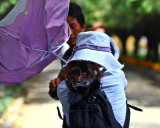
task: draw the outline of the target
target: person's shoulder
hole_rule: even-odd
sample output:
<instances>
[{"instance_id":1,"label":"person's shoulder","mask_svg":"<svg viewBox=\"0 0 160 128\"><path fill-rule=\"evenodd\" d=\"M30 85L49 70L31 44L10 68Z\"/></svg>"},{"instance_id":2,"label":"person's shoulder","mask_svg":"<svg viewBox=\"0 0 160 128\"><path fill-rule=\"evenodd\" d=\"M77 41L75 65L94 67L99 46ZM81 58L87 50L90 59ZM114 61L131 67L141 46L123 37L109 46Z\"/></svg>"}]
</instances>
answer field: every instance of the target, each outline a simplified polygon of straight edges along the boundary
<instances>
[{"instance_id":1,"label":"person's shoulder","mask_svg":"<svg viewBox=\"0 0 160 128\"><path fill-rule=\"evenodd\" d=\"M62 58L66 60L71 56L71 49L70 49L66 50L66 52L64 54Z\"/></svg>"},{"instance_id":2,"label":"person's shoulder","mask_svg":"<svg viewBox=\"0 0 160 128\"><path fill-rule=\"evenodd\" d=\"M112 40L113 38L109 36L109 39Z\"/></svg>"},{"instance_id":3,"label":"person's shoulder","mask_svg":"<svg viewBox=\"0 0 160 128\"><path fill-rule=\"evenodd\" d=\"M123 73L123 71L121 69L117 68L108 68L104 73L104 75L111 74Z\"/></svg>"},{"instance_id":4,"label":"person's shoulder","mask_svg":"<svg viewBox=\"0 0 160 128\"><path fill-rule=\"evenodd\" d=\"M112 68L108 68L103 74L103 78L107 77L118 78L116 79L121 78L119 79L125 78L125 74L122 69L114 68L114 69Z\"/></svg>"},{"instance_id":5,"label":"person's shoulder","mask_svg":"<svg viewBox=\"0 0 160 128\"><path fill-rule=\"evenodd\" d=\"M127 86L127 81L124 73L123 70L119 69L118 69L108 68L110 69L106 69L108 70L104 72L102 79L102 83L107 84L105 83L109 83L110 86L112 82L113 85L123 85L124 88L128 87Z\"/></svg>"}]
</instances>

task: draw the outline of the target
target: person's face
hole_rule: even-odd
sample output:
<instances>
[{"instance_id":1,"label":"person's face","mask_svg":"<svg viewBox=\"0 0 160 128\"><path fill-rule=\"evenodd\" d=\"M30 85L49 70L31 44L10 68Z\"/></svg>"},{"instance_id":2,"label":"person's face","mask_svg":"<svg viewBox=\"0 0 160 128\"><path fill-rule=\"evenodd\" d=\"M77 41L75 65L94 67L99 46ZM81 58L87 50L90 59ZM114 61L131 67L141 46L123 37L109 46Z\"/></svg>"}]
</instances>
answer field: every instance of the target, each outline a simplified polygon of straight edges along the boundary
<instances>
[{"instance_id":1,"label":"person's face","mask_svg":"<svg viewBox=\"0 0 160 128\"><path fill-rule=\"evenodd\" d=\"M101 28L98 28L93 31L97 31L100 32L105 33L105 29Z\"/></svg>"},{"instance_id":2,"label":"person's face","mask_svg":"<svg viewBox=\"0 0 160 128\"><path fill-rule=\"evenodd\" d=\"M84 32L86 27L85 23L81 28L81 26L79 22L78 22L76 18L69 16L68 15L67 21L69 25L71 30L71 34L68 42L67 42L70 47L73 48L76 44L77 35L81 32Z\"/></svg>"}]
</instances>

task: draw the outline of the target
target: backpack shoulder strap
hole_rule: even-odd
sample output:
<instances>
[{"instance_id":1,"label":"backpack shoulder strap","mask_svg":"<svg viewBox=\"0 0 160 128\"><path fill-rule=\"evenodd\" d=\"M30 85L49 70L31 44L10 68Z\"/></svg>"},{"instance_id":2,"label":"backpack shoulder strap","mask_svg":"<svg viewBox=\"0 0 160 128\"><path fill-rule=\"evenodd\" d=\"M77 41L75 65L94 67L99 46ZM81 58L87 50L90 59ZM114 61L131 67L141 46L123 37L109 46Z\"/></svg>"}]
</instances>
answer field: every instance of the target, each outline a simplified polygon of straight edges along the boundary
<instances>
[{"instance_id":1,"label":"backpack shoulder strap","mask_svg":"<svg viewBox=\"0 0 160 128\"><path fill-rule=\"evenodd\" d=\"M133 110L141 111L142 113L143 110L137 107L131 105L127 103L127 100L126 102L126 115L124 124L123 128L129 128L130 118L130 108L135 109Z\"/></svg>"},{"instance_id":2,"label":"backpack shoulder strap","mask_svg":"<svg viewBox=\"0 0 160 128\"><path fill-rule=\"evenodd\" d=\"M61 120L64 120L62 117L59 107L57 107L58 115Z\"/></svg>"}]
</instances>

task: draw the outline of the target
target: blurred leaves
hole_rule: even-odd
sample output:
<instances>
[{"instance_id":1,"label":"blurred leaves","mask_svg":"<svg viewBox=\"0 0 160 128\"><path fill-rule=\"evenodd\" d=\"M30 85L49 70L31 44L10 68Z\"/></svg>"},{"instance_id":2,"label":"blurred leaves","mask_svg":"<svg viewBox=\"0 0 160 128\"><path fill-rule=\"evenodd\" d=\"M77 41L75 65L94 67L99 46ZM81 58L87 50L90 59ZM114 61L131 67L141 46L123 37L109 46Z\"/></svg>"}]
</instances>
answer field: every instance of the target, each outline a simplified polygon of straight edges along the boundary
<instances>
[{"instance_id":1,"label":"blurred leaves","mask_svg":"<svg viewBox=\"0 0 160 128\"><path fill-rule=\"evenodd\" d=\"M3 117L3 112L7 109L8 105L16 98L22 95L22 91L23 91L21 86L19 85L21 84L10 85L12 84L0 84L0 119L2 115Z\"/></svg>"},{"instance_id":2,"label":"blurred leaves","mask_svg":"<svg viewBox=\"0 0 160 128\"><path fill-rule=\"evenodd\" d=\"M153 13L160 13L160 7L159 9L160 4L160 0L71 0L71 2L75 2L80 5L85 15L87 26L91 26L95 21L100 21L107 25L108 26L114 28L130 28L140 21L144 15L147 15Z\"/></svg>"},{"instance_id":3,"label":"blurred leaves","mask_svg":"<svg viewBox=\"0 0 160 128\"><path fill-rule=\"evenodd\" d=\"M1 0L0 3L0 19L2 19L14 6L17 2L19 0Z\"/></svg>"},{"instance_id":4,"label":"blurred leaves","mask_svg":"<svg viewBox=\"0 0 160 128\"><path fill-rule=\"evenodd\" d=\"M0 119L3 115L3 113L7 108L9 104L10 104L13 99L13 97L10 97L8 96L2 99L0 99Z\"/></svg>"}]
</instances>

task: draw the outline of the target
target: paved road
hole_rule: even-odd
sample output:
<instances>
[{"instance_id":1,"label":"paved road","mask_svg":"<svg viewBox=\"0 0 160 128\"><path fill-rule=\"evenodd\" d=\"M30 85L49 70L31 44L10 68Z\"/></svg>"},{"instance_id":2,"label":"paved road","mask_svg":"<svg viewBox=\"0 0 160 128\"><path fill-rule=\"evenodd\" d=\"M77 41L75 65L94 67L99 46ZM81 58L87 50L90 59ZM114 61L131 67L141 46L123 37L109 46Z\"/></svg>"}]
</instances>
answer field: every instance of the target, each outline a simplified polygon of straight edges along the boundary
<instances>
[{"instance_id":1,"label":"paved road","mask_svg":"<svg viewBox=\"0 0 160 128\"><path fill-rule=\"evenodd\" d=\"M134 72L136 71L125 70L127 81L128 79L128 86L126 92L128 100L128 103L134 105L143 109L143 112L139 112L137 111L131 110L131 128L160 128L160 88L158 87L160 84L156 82L151 80L148 76L140 73Z\"/></svg>"},{"instance_id":2,"label":"paved road","mask_svg":"<svg viewBox=\"0 0 160 128\"><path fill-rule=\"evenodd\" d=\"M61 109L61 105L59 101L57 100L52 99L48 94L48 84L50 80L56 77L61 67L59 66L61 66L58 60L56 60L50 65L46 68L45 68L43 72L34 77L30 80L25 82L27 84L29 84L31 80L32 82L32 84L28 94L27 99L28 104L24 104L21 110L22 110L18 119L17 120L15 125L14 128L61 128L62 124L62 122L59 118L58 116L56 107L59 106Z\"/></svg>"},{"instance_id":3,"label":"paved road","mask_svg":"<svg viewBox=\"0 0 160 128\"><path fill-rule=\"evenodd\" d=\"M48 83L51 79L56 77L60 67L59 61L55 61L50 65L41 73L32 78L31 79L24 82L23 85L30 85L30 89L27 98L27 103L24 103L20 110L19 114L15 121L14 126L9 127L2 127L5 128L61 128L62 122L58 117L56 107L57 106L61 107L61 104L57 101L49 97L48 92ZM160 88L157 87L158 83L155 83L146 77L134 71L126 70L125 69L126 76L128 80L128 87L126 91L127 96L128 100L128 103L139 107L143 109L143 112L139 112L132 110L131 111L131 128L160 128L160 120L159 122L160 114L160 106L159 108L160 102Z\"/></svg>"}]
</instances>

